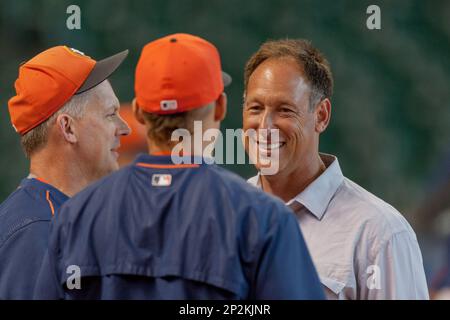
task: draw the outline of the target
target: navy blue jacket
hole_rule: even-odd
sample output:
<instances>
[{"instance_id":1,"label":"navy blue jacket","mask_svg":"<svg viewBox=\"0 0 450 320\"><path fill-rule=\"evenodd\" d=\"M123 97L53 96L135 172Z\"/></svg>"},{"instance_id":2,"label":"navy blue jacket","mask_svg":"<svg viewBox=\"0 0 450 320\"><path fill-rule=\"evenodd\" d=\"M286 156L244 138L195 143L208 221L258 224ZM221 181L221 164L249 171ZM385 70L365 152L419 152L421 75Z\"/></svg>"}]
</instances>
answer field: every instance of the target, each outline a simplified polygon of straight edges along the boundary
<instances>
[{"instance_id":1,"label":"navy blue jacket","mask_svg":"<svg viewBox=\"0 0 450 320\"><path fill-rule=\"evenodd\" d=\"M42 261L47 248L49 227L53 214L68 197L50 185L35 179L24 179L19 186L0 206L0 299L33 299L33 290Z\"/></svg>"},{"instance_id":2,"label":"navy blue jacket","mask_svg":"<svg viewBox=\"0 0 450 320\"><path fill-rule=\"evenodd\" d=\"M93 184L66 202L52 222L48 253L45 258L36 287L35 297L39 299L296 299L323 299L323 291L295 217L282 202L258 190L236 175L214 165L173 165L170 156L140 155L133 164ZM74 288L76 274L72 266L79 268L81 289ZM72 283L70 290L66 282Z\"/></svg>"}]
</instances>

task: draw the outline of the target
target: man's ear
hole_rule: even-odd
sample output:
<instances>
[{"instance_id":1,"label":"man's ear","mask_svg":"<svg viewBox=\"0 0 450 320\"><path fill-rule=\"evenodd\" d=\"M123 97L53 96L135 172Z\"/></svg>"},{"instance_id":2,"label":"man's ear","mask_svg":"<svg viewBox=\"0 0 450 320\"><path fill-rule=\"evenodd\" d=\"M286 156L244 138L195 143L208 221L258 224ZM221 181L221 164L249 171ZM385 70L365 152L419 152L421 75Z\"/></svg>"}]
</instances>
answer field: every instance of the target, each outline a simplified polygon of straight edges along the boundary
<instances>
[{"instance_id":1,"label":"man's ear","mask_svg":"<svg viewBox=\"0 0 450 320\"><path fill-rule=\"evenodd\" d=\"M66 141L70 143L74 143L78 142L77 134L77 130L75 125L75 121L70 115L66 114L59 114L56 120L56 127L58 131L63 137Z\"/></svg>"},{"instance_id":2,"label":"man's ear","mask_svg":"<svg viewBox=\"0 0 450 320\"><path fill-rule=\"evenodd\" d=\"M137 104L136 99L135 97L132 102L132 108L133 114L137 121L142 124L145 125L144 116L143 118L142 112L142 108L141 110Z\"/></svg>"},{"instance_id":3,"label":"man's ear","mask_svg":"<svg viewBox=\"0 0 450 320\"><path fill-rule=\"evenodd\" d=\"M331 101L327 98L326 98L320 102L319 103L316 107L315 111L316 121L315 128L316 132L321 133L325 131L329 124L331 117Z\"/></svg>"},{"instance_id":4,"label":"man's ear","mask_svg":"<svg viewBox=\"0 0 450 320\"><path fill-rule=\"evenodd\" d=\"M214 121L221 121L225 118L227 110L227 97L225 93L226 92L222 92L218 99L216 100L215 107Z\"/></svg>"}]
</instances>

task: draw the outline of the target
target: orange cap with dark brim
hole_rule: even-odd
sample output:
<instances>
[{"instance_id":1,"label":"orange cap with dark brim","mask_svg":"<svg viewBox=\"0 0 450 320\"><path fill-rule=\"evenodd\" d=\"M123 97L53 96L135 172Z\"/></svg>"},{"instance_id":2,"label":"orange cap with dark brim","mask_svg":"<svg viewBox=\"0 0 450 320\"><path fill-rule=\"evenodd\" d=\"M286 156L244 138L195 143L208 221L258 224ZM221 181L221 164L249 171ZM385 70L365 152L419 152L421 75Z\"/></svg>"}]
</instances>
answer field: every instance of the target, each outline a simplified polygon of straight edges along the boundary
<instances>
[{"instance_id":1,"label":"orange cap with dark brim","mask_svg":"<svg viewBox=\"0 0 450 320\"><path fill-rule=\"evenodd\" d=\"M23 135L45 121L62 107L73 96L91 89L105 80L112 74L123 61L128 53L128 49L100 61L96 61L77 50L64 46L56 46L43 52L21 65L19 69L19 76L15 83L16 95L9 100L8 107L13 127L19 134Z\"/></svg>"},{"instance_id":2,"label":"orange cap with dark brim","mask_svg":"<svg viewBox=\"0 0 450 320\"><path fill-rule=\"evenodd\" d=\"M216 100L223 91L225 86L229 85L232 80L230 76L222 71L220 55L216 47L206 40L194 35L179 33L167 36L148 43L142 50L135 72L135 88L136 100L139 107L146 112L160 114L171 114L184 112L201 107Z\"/></svg>"}]
</instances>

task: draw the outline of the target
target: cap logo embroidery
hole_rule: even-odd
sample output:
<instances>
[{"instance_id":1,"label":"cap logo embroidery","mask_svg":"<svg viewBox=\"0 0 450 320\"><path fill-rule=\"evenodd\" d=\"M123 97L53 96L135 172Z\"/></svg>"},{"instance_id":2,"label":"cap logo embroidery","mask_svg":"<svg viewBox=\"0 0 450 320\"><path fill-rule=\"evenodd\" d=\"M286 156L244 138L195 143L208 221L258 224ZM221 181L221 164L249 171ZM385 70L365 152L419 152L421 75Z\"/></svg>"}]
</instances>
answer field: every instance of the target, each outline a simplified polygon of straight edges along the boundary
<instances>
[{"instance_id":1,"label":"cap logo embroidery","mask_svg":"<svg viewBox=\"0 0 450 320\"><path fill-rule=\"evenodd\" d=\"M75 53L80 55L85 56L85 54L81 51L73 48L69 48L71 51Z\"/></svg>"},{"instance_id":2,"label":"cap logo embroidery","mask_svg":"<svg viewBox=\"0 0 450 320\"><path fill-rule=\"evenodd\" d=\"M179 109L178 108L177 100L162 100L160 103L160 107L162 111L166 111Z\"/></svg>"}]
</instances>

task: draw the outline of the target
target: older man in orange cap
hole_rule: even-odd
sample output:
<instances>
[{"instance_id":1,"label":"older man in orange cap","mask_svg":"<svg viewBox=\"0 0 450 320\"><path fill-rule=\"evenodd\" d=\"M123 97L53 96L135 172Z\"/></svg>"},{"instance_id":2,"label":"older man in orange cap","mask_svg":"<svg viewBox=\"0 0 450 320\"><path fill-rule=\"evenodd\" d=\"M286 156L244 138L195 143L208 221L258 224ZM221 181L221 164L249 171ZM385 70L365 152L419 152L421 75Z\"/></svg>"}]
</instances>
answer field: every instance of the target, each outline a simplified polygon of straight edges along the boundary
<instances>
[{"instance_id":1,"label":"older man in orange cap","mask_svg":"<svg viewBox=\"0 0 450 320\"><path fill-rule=\"evenodd\" d=\"M20 136L22 146L26 155L30 160L30 174L22 181L20 185L0 206L0 299L31 299L35 282L47 246L49 226L52 217L63 202L92 182L118 168L118 149L120 145L120 137L129 133L129 128L119 115L119 102L110 84L107 79L123 61L129 51L125 51L100 61L96 61L77 50L64 46L57 46L44 51L22 65L19 70L19 76L15 84L16 94L8 103L12 125Z\"/></svg>"}]
</instances>

